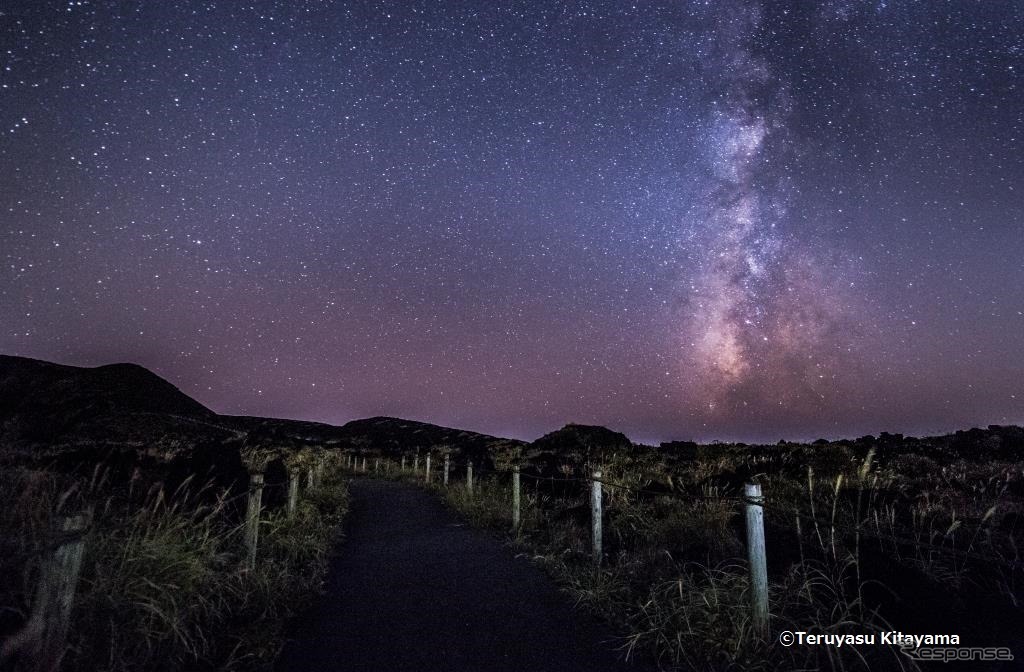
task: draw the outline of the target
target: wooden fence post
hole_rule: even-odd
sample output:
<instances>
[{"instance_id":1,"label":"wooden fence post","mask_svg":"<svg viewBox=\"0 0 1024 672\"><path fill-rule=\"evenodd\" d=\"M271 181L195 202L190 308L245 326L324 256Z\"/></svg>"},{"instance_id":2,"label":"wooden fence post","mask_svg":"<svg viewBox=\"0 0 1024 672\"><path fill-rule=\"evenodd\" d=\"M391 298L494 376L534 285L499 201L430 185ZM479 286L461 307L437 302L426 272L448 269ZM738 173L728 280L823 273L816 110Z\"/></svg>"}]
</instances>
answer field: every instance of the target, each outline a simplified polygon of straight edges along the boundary
<instances>
[{"instance_id":1,"label":"wooden fence post","mask_svg":"<svg viewBox=\"0 0 1024 672\"><path fill-rule=\"evenodd\" d=\"M379 473L380 462L379 458L375 458L374 467L374 474Z\"/></svg>"},{"instance_id":2,"label":"wooden fence post","mask_svg":"<svg viewBox=\"0 0 1024 672\"><path fill-rule=\"evenodd\" d=\"M468 493L472 496L473 488L473 465L472 461L468 461L467 466L467 473L466 488Z\"/></svg>"},{"instance_id":3,"label":"wooden fence post","mask_svg":"<svg viewBox=\"0 0 1024 672\"><path fill-rule=\"evenodd\" d=\"M66 641L85 543L84 536L89 520L89 514L80 514L60 518L59 537L50 555L43 563L33 605L32 614L21 635L15 637L22 640L14 646L27 645L31 658L38 662L36 669L49 672L58 670L66 650ZM11 639L2 649L7 654Z\"/></svg>"},{"instance_id":4,"label":"wooden fence post","mask_svg":"<svg viewBox=\"0 0 1024 672\"><path fill-rule=\"evenodd\" d=\"M245 535L246 544L248 551L247 566L252 571L255 567L261 506L264 478L263 473L253 473L250 477ZM311 466L310 471L311 478L314 471Z\"/></svg>"},{"instance_id":5,"label":"wooden fence post","mask_svg":"<svg viewBox=\"0 0 1024 672\"><path fill-rule=\"evenodd\" d=\"M448 455L445 455L444 461L443 474L443 483L446 488L448 487L449 481L450 459Z\"/></svg>"},{"instance_id":6,"label":"wooden fence post","mask_svg":"<svg viewBox=\"0 0 1024 672\"><path fill-rule=\"evenodd\" d=\"M594 564L600 566L603 554L602 547L602 484L600 480L602 476L602 472L598 470L593 472L593 478L591 492L592 539L592 555Z\"/></svg>"},{"instance_id":7,"label":"wooden fence post","mask_svg":"<svg viewBox=\"0 0 1024 672\"><path fill-rule=\"evenodd\" d=\"M769 632L768 599L768 590L763 512L763 500L761 486L757 484L746 484L743 489L746 500L746 521L747 541L750 576L752 618L753 631L757 637L767 640Z\"/></svg>"},{"instance_id":8,"label":"wooden fence post","mask_svg":"<svg viewBox=\"0 0 1024 672\"><path fill-rule=\"evenodd\" d=\"M431 481L431 455L428 453L426 457L425 468L425 483L429 485Z\"/></svg>"},{"instance_id":9,"label":"wooden fence post","mask_svg":"<svg viewBox=\"0 0 1024 672\"><path fill-rule=\"evenodd\" d=\"M287 513L289 517L294 516L297 510L297 505L299 490L299 484L300 476L297 468L288 469L288 492Z\"/></svg>"},{"instance_id":10,"label":"wooden fence post","mask_svg":"<svg viewBox=\"0 0 1024 672\"><path fill-rule=\"evenodd\" d=\"M315 469L311 464L308 469L307 478L307 489L310 490L314 489L316 487L315 474Z\"/></svg>"},{"instance_id":11,"label":"wooden fence post","mask_svg":"<svg viewBox=\"0 0 1024 672\"><path fill-rule=\"evenodd\" d=\"M520 528L521 517L520 514L520 467L517 465L513 467L512 484L512 517L513 531L518 535Z\"/></svg>"},{"instance_id":12,"label":"wooden fence post","mask_svg":"<svg viewBox=\"0 0 1024 672\"><path fill-rule=\"evenodd\" d=\"M414 476L418 475L419 461L419 457L418 453L417 453L414 458L413 472Z\"/></svg>"},{"instance_id":13,"label":"wooden fence post","mask_svg":"<svg viewBox=\"0 0 1024 672\"><path fill-rule=\"evenodd\" d=\"M405 473L406 469L406 456L404 455L402 456L401 465L401 472Z\"/></svg>"},{"instance_id":14,"label":"wooden fence post","mask_svg":"<svg viewBox=\"0 0 1024 672\"><path fill-rule=\"evenodd\" d=\"M362 459L362 472L365 473L367 472L367 459L365 455L364 455Z\"/></svg>"}]
</instances>

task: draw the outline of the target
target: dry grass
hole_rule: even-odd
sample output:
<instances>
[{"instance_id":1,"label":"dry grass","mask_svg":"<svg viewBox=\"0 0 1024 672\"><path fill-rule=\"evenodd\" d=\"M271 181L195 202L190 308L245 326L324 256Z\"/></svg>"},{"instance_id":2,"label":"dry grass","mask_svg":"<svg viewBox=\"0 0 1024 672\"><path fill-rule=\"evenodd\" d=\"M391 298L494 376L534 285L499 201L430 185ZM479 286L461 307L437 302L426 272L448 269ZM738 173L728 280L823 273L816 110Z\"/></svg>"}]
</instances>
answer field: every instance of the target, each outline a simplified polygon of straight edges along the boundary
<instances>
[{"instance_id":1,"label":"dry grass","mask_svg":"<svg viewBox=\"0 0 1024 672\"><path fill-rule=\"evenodd\" d=\"M728 497L738 495L735 474L750 474L763 485L767 496L771 627L774 634L785 630L843 634L875 633L892 629L884 610L896 602L903 587L886 585L892 570L897 567L938 590L979 590L996 604L1021 600L1021 573L998 563L1017 558L1024 531L1006 523L1020 514L1021 502L1007 493L1022 474L1011 465L976 466L963 461L928 473L897 459L880 466L873 450L859 457L844 449L830 447L806 460L783 450L761 455L735 449L670 466L647 457L602 465L608 480L644 490L654 485L681 497L637 495L611 488L605 492L605 563L598 570L590 561L589 514L584 493L556 498L524 479L522 529L509 542L541 563L575 599L622 628L624 653L650 655L667 669L710 671L796 669L853 670L915 670L917 663L891 647L781 647L776 641L762 642L751 633L749 583L743 539L742 504ZM473 524L507 533L511 528L509 483L505 475L481 480L470 497L458 482L442 495Z\"/></svg>"},{"instance_id":2,"label":"dry grass","mask_svg":"<svg viewBox=\"0 0 1024 672\"><path fill-rule=\"evenodd\" d=\"M243 533L237 505L208 486L188 482L169 493L158 483L143 492L136 481L124 488L109 488L99 472L87 480L32 470L5 470L0 490L7 501L0 504L0 517L6 553L0 583L7 630L13 630L28 617L43 548L57 514L90 506L92 519L73 611L68 647L62 670L161 670L268 669L281 646L285 619L318 591L326 566L326 557L347 504L345 481L332 477L302 499L297 515L289 519L280 510L263 513L257 569L245 570Z\"/></svg>"}]
</instances>

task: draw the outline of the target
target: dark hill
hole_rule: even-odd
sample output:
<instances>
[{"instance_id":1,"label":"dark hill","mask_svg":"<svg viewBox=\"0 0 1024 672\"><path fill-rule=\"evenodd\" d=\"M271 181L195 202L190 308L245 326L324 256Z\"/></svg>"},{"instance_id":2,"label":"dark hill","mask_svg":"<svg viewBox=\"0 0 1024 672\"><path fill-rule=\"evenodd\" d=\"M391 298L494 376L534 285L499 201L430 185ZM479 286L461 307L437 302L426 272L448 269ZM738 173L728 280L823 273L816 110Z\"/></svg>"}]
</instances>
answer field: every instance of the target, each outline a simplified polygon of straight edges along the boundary
<instances>
[{"instance_id":1,"label":"dark hill","mask_svg":"<svg viewBox=\"0 0 1024 672\"><path fill-rule=\"evenodd\" d=\"M270 443L287 444L313 444L338 447L347 447L341 427L318 422L251 416L241 416L219 415L219 421L238 430L261 437Z\"/></svg>"},{"instance_id":2,"label":"dark hill","mask_svg":"<svg viewBox=\"0 0 1024 672\"><path fill-rule=\"evenodd\" d=\"M0 356L0 463L23 462L91 472L98 465L114 466L122 476L140 468L162 474L176 471L183 474L212 472L226 482L241 481L243 453L268 449L280 455L309 445L397 459L415 452L446 452L457 461L469 459L485 469L525 463L537 472L548 475L573 473L586 466L613 463L624 457L654 451L663 459L687 461L731 451L754 452L788 451L800 457L793 463L801 465L813 460L862 458L872 448L880 465L904 459L905 455L923 455L944 464L961 458L1019 460L1024 452L1024 430L1015 426L994 426L921 439L891 434L810 445L782 444L775 446L664 444L660 450L633 445L625 435L599 426L571 424L529 443L399 418L377 417L352 421L340 427L320 423L267 418L217 415L147 369L127 363L85 369L20 357Z\"/></svg>"},{"instance_id":3,"label":"dark hill","mask_svg":"<svg viewBox=\"0 0 1024 672\"><path fill-rule=\"evenodd\" d=\"M194 473L204 479L211 477L225 484L241 482L245 474L239 450L247 433L233 426L159 376L136 364L117 364L87 368L60 365L27 358L0 356L0 462L29 465L65 472L93 473L100 469L112 482L124 481L139 473L161 480L179 481Z\"/></svg>"},{"instance_id":4,"label":"dark hill","mask_svg":"<svg viewBox=\"0 0 1024 672\"><path fill-rule=\"evenodd\" d=\"M551 451L565 453L577 453L583 456L595 456L630 449L634 446L624 434L599 426L568 424L562 428L547 434L538 439L531 444L531 448L538 451Z\"/></svg>"},{"instance_id":5,"label":"dark hill","mask_svg":"<svg viewBox=\"0 0 1024 672\"><path fill-rule=\"evenodd\" d=\"M405 451L448 450L453 453L470 459L489 461L497 455L507 453L525 445L522 441L499 438L474 432L449 428L421 422L388 417L374 417L349 422L340 428L341 435L347 443L358 449L373 450L385 455L396 456Z\"/></svg>"},{"instance_id":6,"label":"dark hill","mask_svg":"<svg viewBox=\"0 0 1024 672\"><path fill-rule=\"evenodd\" d=\"M143 463L152 469L173 463L186 472L188 464L227 463L229 476L236 478L239 451L262 447L287 451L311 445L391 456L418 450L448 450L453 454L487 462L491 456L510 452L525 443L409 420L381 417L354 421L340 427L320 423L256 417L218 415L145 368L132 364L116 364L87 369L20 357L0 356L0 458L37 461L89 469L97 463L119 463L119 472Z\"/></svg>"},{"instance_id":7,"label":"dark hill","mask_svg":"<svg viewBox=\"0 0 1024 672\"><path fill-rule=\"evenodd\" d=\"M177 418L172 423L204 424L216 419L217 415L183 393L170 383L144 368L133 364L115 364L91 368L71 367L22 357L0 356L0 442L6 445L59 442L73 439L94 438L97 431L105 438L126 440L164 429L169 416Z\"/></svg>"},{"instance_id":8,"label":"dark hill","mask_svg":"<svg viewBox=\"0 0 1024 672\"><path fill-rule=\"evenodd\" d=\"M340 427L316 422L245 416L219 416L219 420L238 429L257 434L269 441L281 443L307 443L352 450L363 453L394 457L404 452L447 450L455 454L478 457L487 452L499 452L527 445L523 442L416 421L389 417L375 417L351 421Z\"/></svg>"},{"instance_id":9,"label":"dark hill","mask_svg":"<svg viewBox=\"0 0 1024 672\"><path fill-rule=\"evenodd\" d=\"M560 429L544 435L529 445L529 460L540 473L551 475L562 470L568 465L576 467L599 464L619 454L632 452L634 446L625 435L600 426L568 424Z\"/></svg>"}]
</instances>

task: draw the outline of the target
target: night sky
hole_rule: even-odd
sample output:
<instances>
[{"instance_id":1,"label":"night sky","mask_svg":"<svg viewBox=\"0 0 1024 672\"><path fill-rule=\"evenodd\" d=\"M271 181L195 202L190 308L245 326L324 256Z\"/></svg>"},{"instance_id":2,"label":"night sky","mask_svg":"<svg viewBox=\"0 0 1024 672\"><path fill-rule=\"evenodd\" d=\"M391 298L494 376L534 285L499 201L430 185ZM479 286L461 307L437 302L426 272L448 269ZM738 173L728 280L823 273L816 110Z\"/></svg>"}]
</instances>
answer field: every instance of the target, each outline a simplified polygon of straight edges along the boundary
<instances>
[{"instance_id":1,"label":"night sky","mask_svg":"<svg viewBox=\"0 0 1024 672\"><path fill-rule=\"evenodd\" d=\"M340 422L387 414L529 440L569 422L603 424L641 441L842 437L887 431L921 434L1024 419L1024 3L1012 0L828 2L515 2L28 2L5 0L0 9L0 352L78 365L133 361L153 370L217 412Z\"/></svg>"}]
</instances>

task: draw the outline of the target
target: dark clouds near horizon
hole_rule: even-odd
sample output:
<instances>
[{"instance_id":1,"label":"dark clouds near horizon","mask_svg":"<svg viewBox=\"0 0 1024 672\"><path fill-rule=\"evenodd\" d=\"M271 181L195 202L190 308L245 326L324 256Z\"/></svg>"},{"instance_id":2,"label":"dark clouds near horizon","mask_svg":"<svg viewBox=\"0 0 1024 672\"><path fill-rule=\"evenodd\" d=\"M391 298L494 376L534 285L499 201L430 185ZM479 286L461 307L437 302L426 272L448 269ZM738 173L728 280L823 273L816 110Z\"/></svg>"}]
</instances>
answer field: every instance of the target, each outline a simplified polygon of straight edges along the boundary
<instances>
[{"instance_id":1,"label":"dark clouds near horizon","mask_svg":"<svg viewBox=\"0 0 1024 672\"><path fill-rule=\"evenodd\" d=\"M1024 5L1013 2L613 2L265 2L245 3L9 2L0 7L0 352L84 365L130 360L149 367L218 412L281 416L334 422L383 413L528 439L571 421L607 425L646 442L676 438L770 440L899 431L924 434L980 424L1024 422L1024 97L1021 90Z\"/></svg>"}]
</instances>

